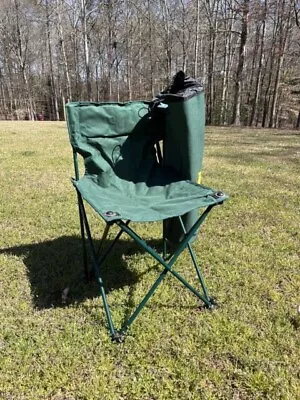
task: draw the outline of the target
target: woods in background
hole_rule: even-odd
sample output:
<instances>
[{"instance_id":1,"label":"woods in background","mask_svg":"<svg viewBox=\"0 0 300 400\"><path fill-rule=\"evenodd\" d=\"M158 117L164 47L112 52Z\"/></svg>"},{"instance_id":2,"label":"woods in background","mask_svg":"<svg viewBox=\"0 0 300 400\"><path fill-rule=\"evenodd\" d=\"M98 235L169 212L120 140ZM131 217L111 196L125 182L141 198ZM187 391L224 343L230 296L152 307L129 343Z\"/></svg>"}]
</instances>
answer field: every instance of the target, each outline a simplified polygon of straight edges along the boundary
<instances>
[{"instance_id":1,"label":"woods in background","mask_svg":"<svg viewBox=\"0 0 300 400\"><path fill-rule=\"evenodd\" d=\"M138 99L151 99L169 83L171 77L180 69L193 76L200 78L205 87L207 108L207 123L217 125L226 124L271 127L300 127L300 2L296 0L1 0L0 11L0 119L64 119L64 104L71 100L122 101Z\"/></svg>"}]
</instances>

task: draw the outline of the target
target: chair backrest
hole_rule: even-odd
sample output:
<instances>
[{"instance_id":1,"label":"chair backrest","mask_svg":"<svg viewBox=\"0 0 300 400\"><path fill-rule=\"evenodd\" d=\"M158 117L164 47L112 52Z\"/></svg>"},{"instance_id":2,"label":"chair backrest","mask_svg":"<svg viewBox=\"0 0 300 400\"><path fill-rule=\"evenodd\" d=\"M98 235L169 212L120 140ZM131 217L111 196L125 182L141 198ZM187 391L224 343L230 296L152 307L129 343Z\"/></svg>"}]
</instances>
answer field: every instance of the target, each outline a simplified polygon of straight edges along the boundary
<instances>
[{"instance_id":1,"label":"chair backrest","mask_svg":"<svg viewBox=\"0 0 300 400\"><path fill-rule=\"evenodd\" d=\"M151 118L149 111L149 103L142 101L135 101L123 103L102 103L80 102L71 102L66 105L66 109L70 141L73 148L74 152L79 153L84 159L86 174L91 175L115 175L122 179L137 182L147 178L153 166L156 162L156 155L154 146L155 140L155 134L152 127Z\"/></svg>"}]
</instances>

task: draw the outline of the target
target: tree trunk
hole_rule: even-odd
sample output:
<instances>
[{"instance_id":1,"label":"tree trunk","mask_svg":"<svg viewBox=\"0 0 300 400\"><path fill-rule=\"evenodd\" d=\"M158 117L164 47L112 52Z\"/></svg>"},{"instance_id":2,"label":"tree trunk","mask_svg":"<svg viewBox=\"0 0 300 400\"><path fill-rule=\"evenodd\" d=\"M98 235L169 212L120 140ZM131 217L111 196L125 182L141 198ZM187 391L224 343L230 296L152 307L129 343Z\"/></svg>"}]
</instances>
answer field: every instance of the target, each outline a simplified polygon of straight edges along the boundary
<instances>
[{"instance_id":1,"label":"tree trunk","mask_svg":"<svg viewBox=\"0 0 300 400\"><path fill-rule=\"evenodd\" d=\"M269 128L271 128L275 127L276 123L275 119L276 115L276 110L278 95L278 90L281 77L281 71L284 57L283 53L279 58L277 65L277 67L274 85L274 91L273 93L271 106L270 113Z\"/></svg>"},{"instance_id":2,"label":"tree trunk","mask_svg":"<svg viewBox=\"0 0 300 400\"><path fill-rule=\"evenodd\" d=\"M50 23L49 0L46 0L46 21L47 31L46 35L47 39L47 43L49 59L50 73L50 83L52 96L52 109L54 113L53 117L54 117L55 121L60 119L58 107L58 103L56 85L54 75L54 74L52 51L51 39L50 24Z\"/></svg>"},{"instance_id":3,"label":"tree trunk","mask_svg":"<svg viewBox=\"0 0 300 400\"><path fill-rule=\"evenodd\" d=\"M186 23L186 10L184 2L184 0L181 0L182 14L182 26L181 30L182 58L182 69L185 73L187 69L187 58L186 39L186 32L187 28Z\"/></svg>"},{"instance_id":4,"label":"tree trunk","mask_svg":"<svg viewBox=\"0 0 300 400\"><path fill-rule=\"evenodd\" d=\"M142 60L142 28L141 19L139 16L138 21L138 36L139 48L138 52L139 58L139 64L138 62L139 67L138 86L138 94L139 98L142 98L142 78L143 66L144 64Z\"/></svg>"},{"instance_id":5,"label":"tree trunk","mask_svg":"<svg viewBox=\"0 0 300 400\"><path fill-rule=\"evenodd\" d=\"M96 86L96 101L100 102L100 96L99 81L100 77L98 69L99 69L98 62L97 62L95 66L95 70Z\"/></svg>"},{"instance_id":6,"label":"tree trunk","mask_svg":"<svg viewBox=\"0 0 300 400\"><path fill-rule=\"evenodd\" d=\"M194 54L194 77L196 78L198 75L198 63L199 43L199 35L200 15L200 0L196 0L196 20L195 35Z\"/></svg>"},{"instance_id":7,"label":"tree trunk","mask_svg":"<svg viewBox=\"0 0 300 400\"><path fill-rule=\"evenodd\" d=\"M226 25L225 47L223 67L222 88L221 100L220 113L220 124L224 124L226 119L227 103L228 86L229 74L230 60L230 56L232 44L231 42L232 38L232 26L233 22L232 15L229 15L229 22L228 26Z\"/></svg>"},{"instance_id":8,"label":"tree trunk","mask_svg":"<svg viewBox=\"0 0 300 400\"><path fill-rule=\"evenodd\" d=\"M8 111L6 95L5 90L5 82L4 77L2 71L2 69L0 69L0 78L1 96L1 111L3 114L6 121L8 118Z\"/></svg>"},{"instance_id":9,"label":"tree trunk","mask_svg":"<svg viewBox=\"0 0 300 400\"><path fill-rule=\"evenodd\" d=\"M72 94L71 83L70 79L68 63L66 54L65 45L65 39L63 30L63 26L61 18L62 12L62 4L63 4L62 0L57 0L57 17L58 25L57 27L59 36L61 53L64 69L66 81L67 101L72 101Z\"/></svg>"},{"instance_id":10,"label":"tree trunk","mask_svg":"<svg viewBox=\"0 0 300 400\"><path fill-rule=\"evenodd\" d=\"M86 82L87 98L90 102L92 99L91 75L90 61L89 48L88 40L87 25L87 4L86 0L81 0L81 18L82 32L83 46L84 54L85 68Z\"/></svg>"},{"instance_id":11,"label":"tree trunk","mask_svg":"<svg viewBox=\"0 0 300 400\"><path fill-rule=\"evenodd\" d=\"M165 66L166 74L166 78L167 82L170 79L172 71L172 46L170 34L170 24L169 11L169 7L168 0L161 0L162 2L162 9L163 19L165 34L165 40L164 38L165 46L165 52L166 57L165 59L166 61Z\"/></svg>"},{"instance_id":12,"label":"tree trunk","mask_svg":"<svg viewBox=\"0 0 300 400\"><path fill-rule=\"evenodd\" d=\"M250 73L250 77L248 85L246 105L249 106L252 96L253 89L253 84L255 73L258 53L260 41L260 32L261 28L258 24L256 25L255 40L252 59Z\"/></svg>"},{"instance_id":13,"label":"tree trunk","mask_svg":"<svg viewBox=\"0 0 300 400\"><path fill-rule=\"evenodd\" d=\"M152 49L153 44L153 40L152 21L152 17L150 3L151 5L151 0L148 0L147 5L147 14L149 26L149 53L150 73L150 84L151 96L154 97L154 75L153 56L153 47Z\"/></svg>"},{"instance_id":14,"label":"tree trunk","mask_svg":"<svg viewBox=\"0 0 300 400\"><path fill-rule=\"evenodd\" d=\"M24 47L23 42L24 40L28 40L28 38L24 38L24 36L21 32L20 17L19 13L20 5L19 0L14 0L15 9L16 13L16 29L18 48L18 56L20 69L22 76L23 82L25 87L25 91L27 99L27 103L28 117L30 120L34 120L34 112L32 103L32 99L30 91L30 88L26 72L26 64L27 66L26 58L26 51L24 51Z\"/></svg>"},{"instance_id":15,"label":"tree trunk","mask_svg":"<svg viewBox=\"0 0 300 400\"><path fill-rule=\"evenodd\" d=\"M249 124L252 127L257 116L257 109L258 101L260 93L261 80L262 76L263 58L264 50L265 30L266 26L267 0L265 0L264 9L263 19L262 24L262 28L259 47L260 47L258 64L256 80L255 85L255 93L254 95L252 109Z\"/></svg>"},{"instance_id":16,"label":"tree trunk","mask_svg":"<svg viewBox=\"0 0 300 400\"><path fill-rule=\"evenodd\" d=\"M211 5L208 3L207 15L209 23L209 51L208 55L207 78L208 79L207 86L207 100L206 115L207 115L206 119L208 124L211 124L213 121L214 99L214 86L215 62L216 42L218 22L218 12L219 2L214 0Z\"/></svg>"},{"instance_id":17,"label":"tree trunk","mask_svg":"<svg viewBox=\"0 0 300 400\"><path fill-rule=\"evenodd\" d=\"M132 98L132 47L130 42L130 38L128 38L127 43L127 64L126 68L127 72L127 88L128 98L131 102Z\"/></svg>"},{"instance_id":18,"label":"tree trunk","mask_svg":"<svg viewBox=\"0 0 300 400\"><path fill-rule=\"evenodd\" d=\"M284 0L282 2L282 7L280 15L279 36L279 56L277 64L276 77L275 75L274 89L270 113L269 127L276 127L276 112L278 96L278 91L280 83L285 52L286 48L287 38L289 31L290 25L291 9L289 9L287 19L285 22L285 6L286 4Z\"/></svg>"},{"instance_id":19,"label":"tree trunk","mask_svg":"<svg viewBox=\"0 0 300 400\"><path fill-rule=\"evenodd\" d=\"M300 109L298 115L298 116L296 124L296 129L300 129Z\"/></svg>"},{"instance_id":20,"label":"tree trunk","mask_svg":"<svg viewBox=\"0 0 300 400\"><path fill-rule=\"evenodd\" d=\"M241 90L243 73L245 54L245 48L247 39L248 29L249 0L243 0L242 21L241 35L240 39L239 54L238 65L235 80L234 100L233 107L233 113L232 124L238 126L241 124L240 116L241 98Z\"/></svg>"}]
</instances>

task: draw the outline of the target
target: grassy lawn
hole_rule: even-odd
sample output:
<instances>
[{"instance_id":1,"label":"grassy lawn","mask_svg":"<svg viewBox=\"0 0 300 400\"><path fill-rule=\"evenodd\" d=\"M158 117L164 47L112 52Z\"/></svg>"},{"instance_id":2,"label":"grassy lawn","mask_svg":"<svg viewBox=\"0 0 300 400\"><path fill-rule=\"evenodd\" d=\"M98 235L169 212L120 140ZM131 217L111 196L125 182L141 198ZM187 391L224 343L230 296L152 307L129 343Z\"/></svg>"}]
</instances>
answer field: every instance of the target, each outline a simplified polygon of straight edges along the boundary
<instances>
[{"instance_id":1,"label":"grassy lawn","mask_svg":"<svg viewBox=\"0 0 300 400\"><path fill-rule=\"evenodd\" d=\"M207 128L206 151L203 175L205 184L227 192L232 197L222 206L214 209L194 246L210 293L216 297L221 307L212 312L199 309L197 300L171 277L167 278L132 327L124 344L113 344L108 335L102 303L96 286L83 284L82 263L76 197L69 178L73 175L72 156L64 123L38 122L0 122L0 230L0 298L1 304L0 327L0 399L24 399L79 400L250 399L299 399L299 337L300 315L296 310L299 304L300 208L299 186L300 162L300 135L290 131ZM124 236L112 257L107 261L104 272L108 295L117 326L121 323L156 277L157 271L155 263ZM134 226L147 239L157 241L161 236L161 223ZM178 270L192 282L196 282L194 271L190 268L188 254L181 255ZM61 292L70 285L70 293L66 304L62 303ZM93 227L98 229L100 235L103 227L89 211Z\"/></svg>"}]
</instances>

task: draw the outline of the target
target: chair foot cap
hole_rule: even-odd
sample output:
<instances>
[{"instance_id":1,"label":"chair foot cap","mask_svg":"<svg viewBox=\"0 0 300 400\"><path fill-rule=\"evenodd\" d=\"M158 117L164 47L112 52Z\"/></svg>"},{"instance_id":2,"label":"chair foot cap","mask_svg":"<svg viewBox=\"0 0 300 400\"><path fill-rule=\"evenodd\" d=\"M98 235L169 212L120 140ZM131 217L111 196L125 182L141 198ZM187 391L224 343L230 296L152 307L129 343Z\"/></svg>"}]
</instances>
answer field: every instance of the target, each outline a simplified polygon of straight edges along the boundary
<instances>
[{"instance_id":1,"label":"chair foot cap","mask_svg":"<svg viewBox=\"0 0 300 400\"><path fill-rule=\"evenodd\" d=\"M125 334L119 331L115 331L111 338L114 343L123 343L125 340Z\"/></svg>"},{"instance_id":2,"label":"chair foot cap","mask_svg":"<svg viewBox=\"0 0 300 400\"><path fill-rule=\"evenodd\" d=\"M219 306L219 305L214 297L211 297L206 300L210 303L209 304L203 303L199 306L199 310L202 311L207 310L212 311L220 307Z\"/></svg>"},{"instance_id":3,"label":"chair foot cap","mask_svg":"<svg viewBox=\"0 0 300 400\"><path fill-rule=\"evenodd\" d=\"M205 307L209 309L209 310L213 310L220 307L219 306L219 305L214 297L210 297L209 299L209 303L211 303Z\"/></svg>"}]
</instances>

